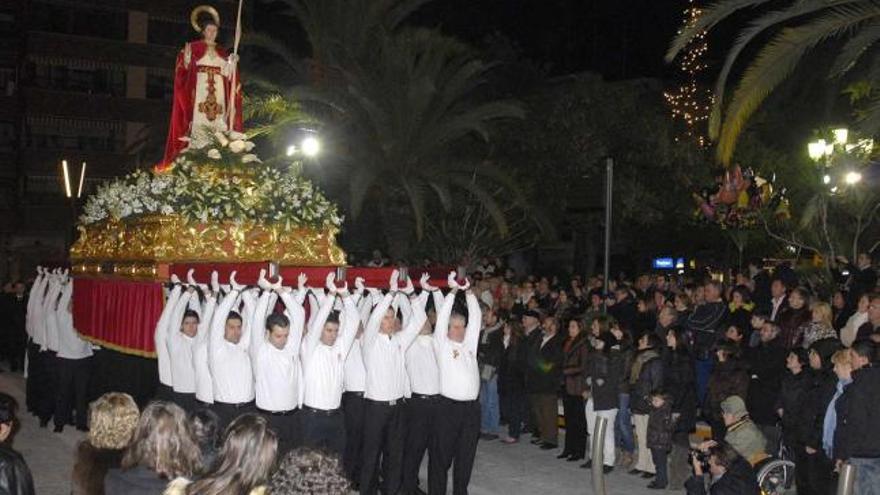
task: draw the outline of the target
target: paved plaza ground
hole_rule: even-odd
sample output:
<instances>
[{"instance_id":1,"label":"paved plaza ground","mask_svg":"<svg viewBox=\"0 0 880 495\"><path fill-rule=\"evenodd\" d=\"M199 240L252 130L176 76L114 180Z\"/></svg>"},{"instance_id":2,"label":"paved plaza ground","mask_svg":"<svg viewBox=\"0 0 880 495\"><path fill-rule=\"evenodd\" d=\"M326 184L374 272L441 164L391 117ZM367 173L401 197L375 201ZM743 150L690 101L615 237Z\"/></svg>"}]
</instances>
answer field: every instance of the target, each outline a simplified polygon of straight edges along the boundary
<instances>
[{"instance_id":1,"label":"paved plaza ground","mask_svg":"<svg viewBox=\"0 0 880 495\"><path fill-rule=\"evenodd\" d=\"M497 441L480 443L470 490L470 495L527 495L549 493L556 495L593 494L592 482L589 470L578 468L577 463L567 463L555 459L556 452L541 451L527 442L509 446ZM34 475L37 495L68 495L70 491L69 478L75 446L84 436L71 427L60 434L53 433L51 428L39 429L37 420L29 414L22 414L22 428L15 441L15 448L23 453ZM683 489L677 492L667 492L645 489L647 481L617 471L606 476L607 495L637 495L653 493L683 493ZM6 372L0 374L0 390L12 394L24 405L24 381L20 375Z\"/></svg>"}]
</instances>

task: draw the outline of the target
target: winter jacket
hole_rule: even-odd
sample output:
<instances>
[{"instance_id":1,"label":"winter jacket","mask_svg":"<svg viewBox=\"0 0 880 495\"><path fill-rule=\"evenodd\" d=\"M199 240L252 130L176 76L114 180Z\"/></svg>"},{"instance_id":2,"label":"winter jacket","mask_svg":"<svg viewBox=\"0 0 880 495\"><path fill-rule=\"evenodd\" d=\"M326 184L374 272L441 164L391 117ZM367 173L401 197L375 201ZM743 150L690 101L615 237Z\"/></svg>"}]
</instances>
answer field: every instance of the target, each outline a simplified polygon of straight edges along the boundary
<instances>
[{"instance_id":1,"label":"winter jacket","mask_svg":"<svg viewBox=\"0 0 880 495\"><path fill-rule=\"evenodd\" d=\"M753 466L768 457L766 450L766 439L752 420L747 417L745 417L727 427L727 431L724 439L737 453L749 462Z\"/></svg>"},{"instance_id":2,"label":"winter jacket","mask_svg":"<svg viewBox=\"0 0 880 495\"><path fill-rule=\"evenodd\" d=\"M487 367L497 373L497 369L500 365L501 355L503 352L503 331L500 324L494 327L486 328L481 330L478 348L478 359L481 369L481 377L489 376L490 372L483 373L483 368Z\"/></svg>"},{"instance_id":3,"label":"winter jacket","mask_svg":"<svg viewBox=\"0 0 880 495\"><path fill-rule=\"evenodd\" d=\"M735 462L725 474L718 479L713 481L708 490L708 495L759 495L761 491L757 483L756 473L748 462L740 457ZM692 477L687 480L685 486L687 491L687 495L706 495L706 490L703 478Z\"/></svg>"},{"instance_id":4,"label":"winter jacket","mask_svg":"<svg viewBox=\"0 0 880 495\"><path fill-rule=\"evenodd\" d=\"M527 365L527 344L525 338L521 338L519 341L510 344L503 352L500 360L498 385L500 394L504 395L525 393L525 373Z\"/></svg>"},{"instance_id":5,"label":"winter jacket","mask_svg":"<svg viewBox=\"0 0 880 495\"><path fill-rule=\"evenodd\" d=\"M34 495L35 491L31 473L23 457L16 451L6 444L0 442L0 493L7 495Z\"/></svg>"},{"instance_id":6,"label":"winter jacket","mask_svg":"<svg viewBox=\"0 0 880 495\"><path fill-rule=\"evenodd\" d=\"M673 429L672 410L671 403L668 401L658 408L652 406L649 416L647 431L647 447L650 449L656 449L669 452L672 448L672 439Z\"/></svg>"},{"instance_id":7,"label":"winter jacket","mask_svg":"<svg viewBox=\"0 0 880 495\"><path fill-rule=\"evenodd\" d=\"M782 382L779 398L776 404L776 409L783 409L782 422L783 435L785 443L792 449L799 450L803 443L805 435L805 424L803 416L798 411L804 402L804 398L811 382L810 372L805 370L796 375L786 372Z\"/></svg>"},{"instance_id":8,"label":"winter jacket","mask_svg":"<svg viewBox=\"0 0 880 495\"><path fill-rule=\"evenodd\" d=\"M672 395L672 412L679 415L674 427L675 432L691 433L695 428L697 403L694 362L686 348L680 347L675 350L668 349L664 356L665 367L664 378L664 389Z\"/></svg>"},{"instance_id":9,"label":"winter jacket","mask_svg":"<svg viewBox=\"0 0 880 495\"><path fill-rule=\"evenodd\" d=\"M72 477L73 487L72 494L77 495L104 495L104 479L109 469L119 467L124 450L120 449L101 449L94 447L89 441L82 441L77 448Z\"/></svg>"},{"instance_id":10,"label":"winter jacket","mask_svg":"<svg viewBox=\"0 0 880 495\"><path fill-rule=\"evenodd\" d=\"M811 321L811 311L805 306L799 309L788 307L783 310L780 308L780 314L777 314L777 319L781 330L779 338L783 346L787 351L801 344L802 338L803 326Z\"/></svg>"},{"instance_id":11,"label":"winter jacket","mask_svg":"<svg viewBox=\"0 0 880 495\"><path fill-rule=\"evenodd\" d=\"M619 400L620 381L624 375L624 354L617 350L612 349L607 351L593 351L589 357L587 374L591 385L590 391L593 402L594 410L599 411L609 410L618 408Z\"/></svg>"},{"instance_id":12,"label":"winter jacket","mask_svg":"<svg viewBox=\"0 0 880 495\"><path fill-rule=\"evenodd\" d=\"M742 342L748 342L752 333L751 320L753 306L751 303L734 309L728 308L729 312L724 325L725 331L728 326L735 326L741 330L744 337Z\"/></svg>"},{"instance_id":13,"label":"winter jacket","mask_svg":"<svg viewBox=\"0 0 880 495\"><path fill-rule=\"evenodd\" d=\"M717 363L710 376L707 391L706 413L718 423L722 423L720 405L723 400L731 396L747 397L750 379L747 370L747 364L739 359L730 359L723 362Z\"/></svg>"},{"instance_id":14,"label":"winter jacket","mask_svg":"<svg viewBox=\"0 0 880 495\"><path fill-rule=\"evenodd\" d=\"M853 381L845 390L842 396L837 400L837 428L834 441L834 458L845 460L851 458L875 458L880 457L880 367L868 366L852 372Z\"/></svg>"},{"instance_id":15,"label":"winter jacket","mask_svg":"<svg viewBox=\"0 0 880 495\"><path fill-rule=\"evenodd\" d=\"M722 301L710 303L705 303L696 307L685 323L686 330L690 332L694 340L694 355L695 359L703 360L710 359L712 349L716 343L722 326L727 316L727 307Z\"/></svg>"},{"instance_id":16,"label":"winter jacket","mask_svg":"<svg viewBox=\"0 0 880 495\"><path fill-rule=\"evenodd\" d=\"M634 359L630 381L631 385L630 395L631 397L630 408L633 414L649 414L651 409L650 400L650 394L663 386L664 368L663 361L658 351L654 349L645 349L637 353Z\"/></svg>"},{"instance_id":17,"label":"winter jacket","mask_svg":"<svg viewBox=\"0 0 880 495\"><path fill-rule=\"evenodd\" d=\"M529 345L528 352L528 365L526 373L526 392L536 394L556 394L560 388L562 375L563 348L562 350L563 335L557 333L542 346L543 336L540 332L536 337L529 336L528 341Z\"/></svg>"},{"instance_id":18,"label":"winter jacket","mask_svg":"<svg viewBox=\"0 0 880 495\"><path fill-rule=\"evenodd\" d=\"M746 356L749 367L750 379L746 401L746 405L751 418L759 425L775 425L777 421L776 405L778 401L783 377L786 371L785 365L787 351L781 347L778 338L768 342L761 342L759 346L749 350Z\"/></svg>"},{"instance_id":19,"label":"winter jacket","mask_svg":"<svg viewBox=\"0 0 880 495\"><path fill-rule=\"evenodd\" d=\"M630 381L635 352L630 342L628 341L623 341L612 347L611 352L617 354L622 369L622 373L618 382L619 384L618 394L629 394L631 387Z\"/></svg>"},{"instance_id":20,"label":"winter jacket","mask_svg":"<svg viewBox=\"0 0 880 495\"><path fill-rule=\"evenodd\" d=\"M807 390L803 396L801 405L795 409L793 413L802 415L803 422L802 435L802 444L817 450L822 450L822 439L824 419L827 408L836 390L837 378L835 374L829 370L811 370Z\"/></svg>"},{"instance_id":21,"label":"winter jacket","mask_svg":"<svg viewBox=\"0 0 880 495\"><path fill-rule=\"evenodd\" d=\"M565 394L572 395L580 397L585 390L586 392L585 375L589 351L588 341L585 333L581 333L574 339L563 344L563 358L562 371L564 382Z\"/></svg>"},{"instance_id":22,"label":"winter jacket","mask_svg":"<svg viewBox=\"0 0 880 495\"><path fill-rule=\"evenodd\" d=\"M622 327L627 329L634 333L633 331L638 312L635 301L631 297L628 297L618 302L608 308L608 313L618 321Z\"/></svg>"}]
</instances>

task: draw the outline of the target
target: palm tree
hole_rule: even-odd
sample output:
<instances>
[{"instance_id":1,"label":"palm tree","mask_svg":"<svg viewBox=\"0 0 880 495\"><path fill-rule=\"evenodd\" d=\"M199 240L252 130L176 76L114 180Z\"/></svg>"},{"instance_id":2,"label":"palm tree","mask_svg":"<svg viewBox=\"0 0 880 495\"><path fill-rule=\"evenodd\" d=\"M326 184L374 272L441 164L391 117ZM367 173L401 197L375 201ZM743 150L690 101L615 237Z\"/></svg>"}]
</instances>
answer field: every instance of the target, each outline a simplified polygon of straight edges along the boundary
<instances>
[{"instance_id":1,"label":"palm tree","mask_svg":"<svg viewBox=\"0 0 880 495\"><path fill-rule=\"evenodd\" d=\"M880 39L880 2L869 0L792 0L770 4L769 0L720 0L704 9L699 19L676 37L667 53L667 61L673 60L695 37L734 15L751 9L760 12L739 34L729 51L715 85L715 98L709 123L709 135L717 144L717 157L723 164L729 164L738 138L748 120L766 99L798 66L815 53L814 48L825 45L833 49L834 58L828 76L834 78L839 78L858 68L866 69L868 80L874 81L880 74L880 66L877 62L876 42ZM751 47L763 42L757 54L750 60L728 104L728 81L734 67ZM874 104L863 116L864 121L876 125L880 120L880 104Z\"/></svg>"},{"instance_id":2,"label":"palm tree","mask_svg":"<svg viewBox=\"0 0 880 495\"><path fill-rule=\"evenodd\" d=\"M345 141L334 147L334 159L346 170L349 193L349 213L356 219L368 204L377 208L392 251L405 252L413 229L420 240L425 232L426 211L436 203L448 211L452 208L454 191L466 191L481 201L502 236L508 232L507 218L490 188L503 184L511 201L519 201L518 189L500 168L482 159L496 121L525 117L519 102L480 98L480 90L493 66L478 59L469 47L434 30L398 27L402 19L426 0L290 0L293 9L305 29L313 49L314 61L321 63L320 77L310 77L310 84L297 86L292 90L274 88L286 98L301 102L308 113L323 121L325 128ZM302 71L302 64L293 63L293 56L279 54L278 60L285 60L290 72ZM257 37L256 42L275 53L282 47ZM399 228L408 225L408 237Z\"/></svg>"}]
</instances>

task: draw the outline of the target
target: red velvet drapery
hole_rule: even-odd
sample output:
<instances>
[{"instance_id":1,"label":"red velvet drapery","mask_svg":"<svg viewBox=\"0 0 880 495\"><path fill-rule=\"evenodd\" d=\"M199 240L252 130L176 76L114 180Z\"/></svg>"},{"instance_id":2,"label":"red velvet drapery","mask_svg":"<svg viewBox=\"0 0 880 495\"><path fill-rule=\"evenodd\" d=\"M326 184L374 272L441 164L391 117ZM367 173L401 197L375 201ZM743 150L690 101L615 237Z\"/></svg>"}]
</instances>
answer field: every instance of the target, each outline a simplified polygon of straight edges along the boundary
<instances>
[{"instance_id":1,"label":"red velvet drapery","mask_svg":"<svg viewBox=\"0 0 880 495\"><path fill-rule=\"evenodd\" d=\"M163 308L164 303L161 283L153 281L133 281L121 279L101 278L78 278L74 279L74 296L73 312L74 326L81 335L95 343L120 352L148 357L155 357L154 335L155 327Z\"/></svg>"}]
</instances>

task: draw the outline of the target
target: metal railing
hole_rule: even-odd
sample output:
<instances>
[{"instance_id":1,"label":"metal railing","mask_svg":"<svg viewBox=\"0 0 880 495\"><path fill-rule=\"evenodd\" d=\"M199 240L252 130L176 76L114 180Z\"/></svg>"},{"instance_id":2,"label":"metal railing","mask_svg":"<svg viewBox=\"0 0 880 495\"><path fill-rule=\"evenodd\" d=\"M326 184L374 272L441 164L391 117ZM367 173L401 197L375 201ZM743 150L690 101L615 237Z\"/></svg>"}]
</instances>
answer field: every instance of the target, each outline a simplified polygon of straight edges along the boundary
<instances>
[{"instance_id":1,"label":"metal railing","mask_svg":"<svg viewBox=\"0 0 880 495\"><path fill-rule=\"evenodd\" d=\"M837 489L837 495L851 495L853 494L856 472L856 468L848 462L845 462L841 467L838 480Z\"/></svg>"},{"instance_id":2,"label":"metal railing","mask_svg":"<svg viewBox=\"0 0 880 495\"><path fill-rule=\"evenodd\" d=\"M591 463L593 491L595 495L606 495L605 477L604 468L604 447L606 431L608 424L608 418L597 416L595 421L594 434L592 438L591 453Z\"/></svg>"}]
</instances>

